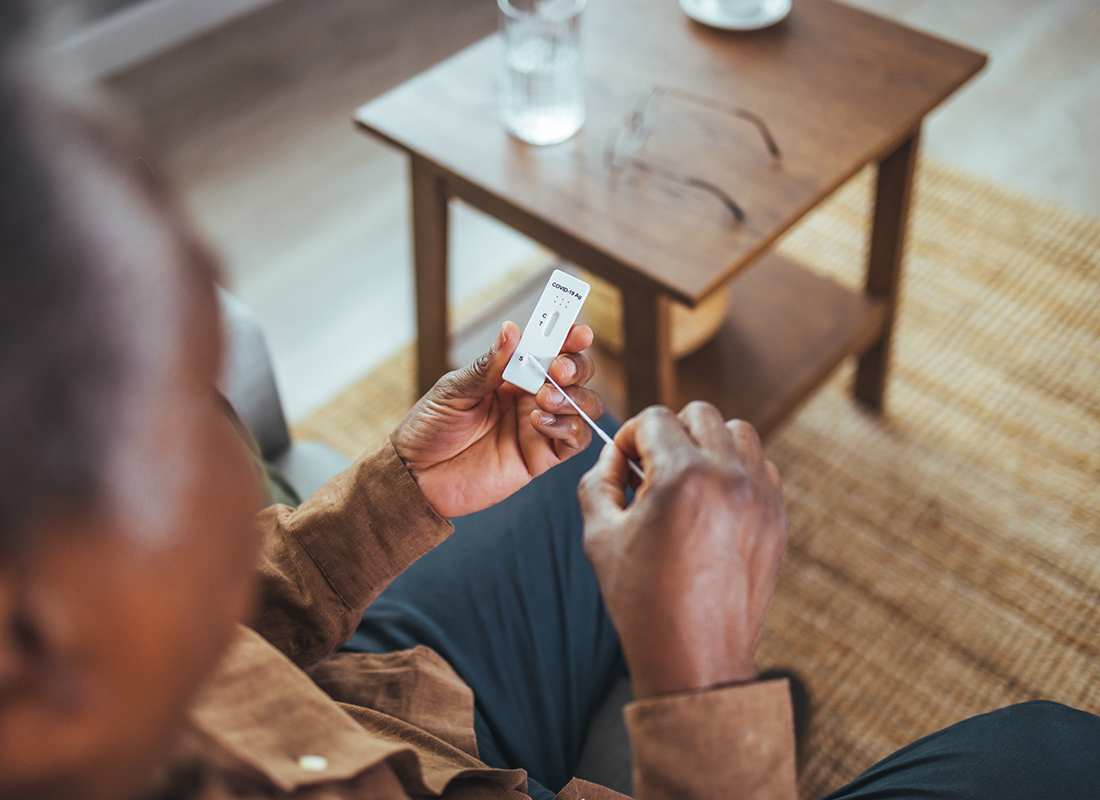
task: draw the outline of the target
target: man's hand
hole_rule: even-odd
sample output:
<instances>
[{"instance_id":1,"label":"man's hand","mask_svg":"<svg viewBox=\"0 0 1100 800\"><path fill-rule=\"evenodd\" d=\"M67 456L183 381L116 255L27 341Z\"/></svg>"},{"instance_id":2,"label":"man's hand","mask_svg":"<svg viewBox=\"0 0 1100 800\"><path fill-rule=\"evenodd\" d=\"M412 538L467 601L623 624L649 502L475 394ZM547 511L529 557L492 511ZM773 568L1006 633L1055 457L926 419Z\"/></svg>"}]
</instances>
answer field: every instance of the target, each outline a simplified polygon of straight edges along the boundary
<instances>
[{"instance_id":1,"label":"man's hand","mask_svg":"<svg viewBox=\"0 0 1100 800\"><path fill-rule=\"evenodd\" d=\"M593 432L548 382L534 395L503 381L502 374L522 336L516 324L506 321L493 347L472 365L444 376L413 408L391 436L392 443L436 512L447 518L465 515L489 507L517 491L537 476L589 446ZM548 372L580 407L595 420L605 412L601 397L584 386L594 374L594 363L581 352L593 344L593 333L587 326L575 325L566 338L562 353L551 363Z\"/></svg>"},{"instance_id":2,"label":"man's hand","mask_svg":"<svg viewBox=\"0 0 1100 800\"><path fill-rule=\"evenodd\" d=\"M772 597L776 575L787 545L788 531L778 470L764 458L755 429L741 421L725 423L715 407L697 401L676 416L666 408L654 407L625 423L615 438L619 447L605 447L596 465L583 479L579 491L585 523L585 546L611 617L619 633L638 698L753 680L758 676L754 657L757 638ZM625 490L631 478L626 457L640 458L647 477L628 508Z\"/></svg>"}]
</instances>

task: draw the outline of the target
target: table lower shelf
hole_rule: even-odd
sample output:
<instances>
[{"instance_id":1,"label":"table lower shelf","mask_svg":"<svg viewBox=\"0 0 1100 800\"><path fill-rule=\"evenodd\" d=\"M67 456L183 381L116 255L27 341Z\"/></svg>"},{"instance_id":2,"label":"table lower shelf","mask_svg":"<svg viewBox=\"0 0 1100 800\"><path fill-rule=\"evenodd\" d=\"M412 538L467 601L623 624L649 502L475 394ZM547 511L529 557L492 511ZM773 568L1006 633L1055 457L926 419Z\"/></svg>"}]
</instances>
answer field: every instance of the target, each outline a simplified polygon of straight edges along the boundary
<instances>
[{"instance_id":1,"label":"table lower shelf","mask_svg":"<svg viewBox=\"0 0 1100 800\"><path fill-rule=\"evenodd\" d=\"M701 349L676 363L677 409L694 399L706 400L718 406L728 418L747 419L766 437L821 385L846 356L862 354L878 339L885 322L884 305L773 253L765 256L733 282L731 310L721 331ZM476 320L451 336L450 358L452 365L468 364L488 348L505 318L524 326L550 273L547 269L508 294ZM598 370L590 386L602 394L610 412L621 420L630 415L621 360L597 346L590 351Z\"/></svg>"}]
</instances>

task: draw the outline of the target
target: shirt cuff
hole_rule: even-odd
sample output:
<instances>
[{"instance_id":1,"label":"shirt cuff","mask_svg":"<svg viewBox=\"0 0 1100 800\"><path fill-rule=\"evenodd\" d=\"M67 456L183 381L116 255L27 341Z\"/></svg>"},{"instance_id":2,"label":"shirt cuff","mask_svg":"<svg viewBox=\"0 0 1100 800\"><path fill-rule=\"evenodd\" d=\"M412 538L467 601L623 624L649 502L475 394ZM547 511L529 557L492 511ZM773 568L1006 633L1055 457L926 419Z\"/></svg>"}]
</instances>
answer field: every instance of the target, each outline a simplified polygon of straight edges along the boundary
<instances>
[{"instance_id":1,"label":"shirt cuff","mask_svg":"<svg viewBox=\"0 0 1100 800\"><path fill-rule=\"evenodd\" d=\"M332 588L349 608L361 610L413 562L447 538L453 531L453 525L435 512L388 439L348 469L331 480L306 501L293 515L290 531L313 560Z\"/></svg>"},{"instance_id":2,"label":"shirt cuff","mask_svg":"<svg viewBox=\"0 0 1100 800\"><path fill-rule=\"evenodd\" d=\"M744 800L794 800L796 796L795 745L789 681L784 679L639 700L628 705L624 712L634 754L634 787L637 800L664 798L709 798L732 796Z\"/></svg>"}]
</instances>

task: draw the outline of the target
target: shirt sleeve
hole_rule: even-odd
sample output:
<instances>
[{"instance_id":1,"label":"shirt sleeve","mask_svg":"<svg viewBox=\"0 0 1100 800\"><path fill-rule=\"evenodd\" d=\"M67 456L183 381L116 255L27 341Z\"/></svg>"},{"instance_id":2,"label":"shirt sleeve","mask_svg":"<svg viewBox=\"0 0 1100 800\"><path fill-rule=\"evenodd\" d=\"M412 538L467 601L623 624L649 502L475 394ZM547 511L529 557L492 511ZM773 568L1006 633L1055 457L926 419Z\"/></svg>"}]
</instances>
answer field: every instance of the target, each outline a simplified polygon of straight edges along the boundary
<instances>
[{"instance_id":1,"label":"shirt sleeve","mask_svg":"<svg viewBox=\"0 0 1100 800\"><path fill-rule=\"evenodd\" d=\"M671 798L730 798L734 800L794 800L797 796L793 718L788 681L784 679L640 700L629 704L624 711L634 755L634 787L636 800L665 800Z\"/></svg>"},{"instance_id":2,"label":"shirt sleeve","mask_svg":"<svg viewBox=\"0 0 1100 800\"><path fill-rule=\"evenodd\" d=\"M325 485L296 510L277 505L261 511L257 520L261 542L259 610L252 627L301 667L306 668L344 644L354 631L364 610L396 576L453 532L451 524L436 514L388 440Z\"/></svg>"}]
</instances>

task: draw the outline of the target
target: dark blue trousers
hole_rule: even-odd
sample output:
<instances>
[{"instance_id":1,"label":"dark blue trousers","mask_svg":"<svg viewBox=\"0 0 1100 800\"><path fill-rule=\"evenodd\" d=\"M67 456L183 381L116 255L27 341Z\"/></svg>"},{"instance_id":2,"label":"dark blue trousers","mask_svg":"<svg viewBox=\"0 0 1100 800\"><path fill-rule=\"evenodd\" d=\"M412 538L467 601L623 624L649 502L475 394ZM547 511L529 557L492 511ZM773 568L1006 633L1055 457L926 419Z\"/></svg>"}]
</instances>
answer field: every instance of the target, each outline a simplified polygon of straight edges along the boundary
<instances>
[{"instance_id":1,"label":"dark blue trousers","mask_svg":"<svg viewBox=\"0 0 1100 800\"><path fill-rule=\"evenodd\" d=\"M384 653L426 644L446 659L475 693L475 732L481 759L491 767L527 770L531 797L548 800L572 778L594 713L626 669L618 642L582 547L582 522L575 492L579 479L593 465L601 444L597 441L586 452L557 467L493 508L456 520L453 536L412 565L371 605L345 650ZM1100 798L1100 718L1051 703L1027 703L968 720L903 748L827 798L870 800L932 798L948 800L1045 800Z\"/></svg>"}]
</instances>

